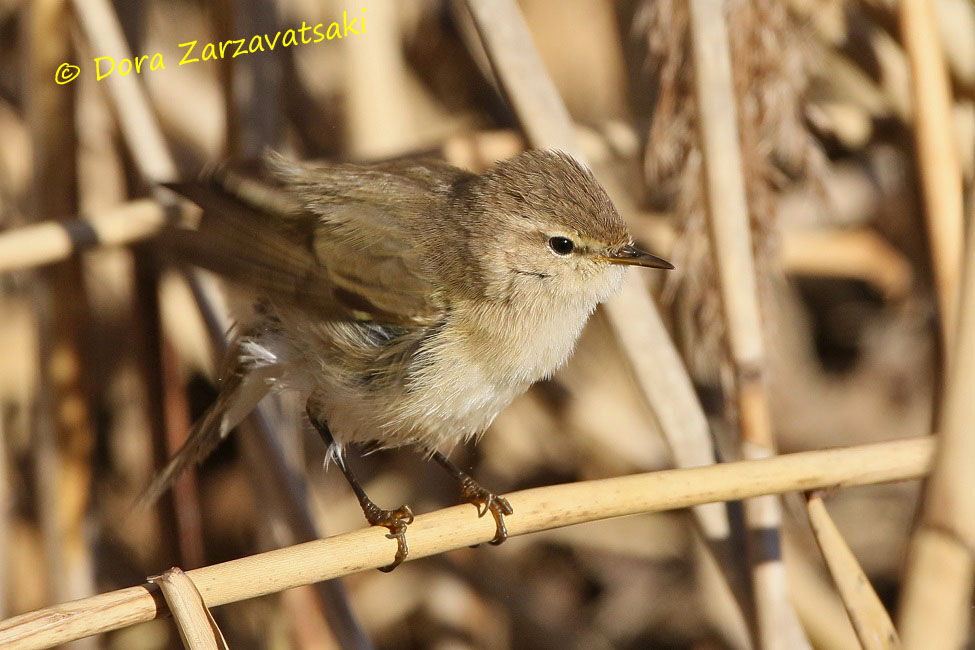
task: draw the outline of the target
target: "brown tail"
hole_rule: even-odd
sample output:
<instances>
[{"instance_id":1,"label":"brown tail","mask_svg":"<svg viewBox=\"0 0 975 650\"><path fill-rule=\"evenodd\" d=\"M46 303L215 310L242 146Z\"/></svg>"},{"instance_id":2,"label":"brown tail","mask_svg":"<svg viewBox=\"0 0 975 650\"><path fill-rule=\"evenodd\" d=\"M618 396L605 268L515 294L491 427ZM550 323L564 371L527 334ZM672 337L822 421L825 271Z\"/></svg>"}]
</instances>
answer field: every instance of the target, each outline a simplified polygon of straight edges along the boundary
<instances>
[{"instance_id":1,"label":"brown tail","mask_svg":"<svg viewBox=\"0 0 975 650\"><path fill-rule=\"evenodd\" d=\"M270 389L272 380L278 376L278 366L271 365L249 370L238 369L227 377L216 400L192 428L185 443L155 477L137 501L137 507L149 507L167 490L181 473L191 466L203 461L230 432L238 424L251 412Z\"/></svg>"}]
</instances>

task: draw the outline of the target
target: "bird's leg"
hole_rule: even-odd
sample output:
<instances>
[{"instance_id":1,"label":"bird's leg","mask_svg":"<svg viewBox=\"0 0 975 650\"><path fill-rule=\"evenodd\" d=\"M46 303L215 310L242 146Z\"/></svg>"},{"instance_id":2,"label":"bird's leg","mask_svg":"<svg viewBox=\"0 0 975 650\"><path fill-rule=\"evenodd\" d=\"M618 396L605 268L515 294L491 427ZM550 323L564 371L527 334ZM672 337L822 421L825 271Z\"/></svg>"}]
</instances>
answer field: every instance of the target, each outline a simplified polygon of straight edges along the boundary
<instances>
[{"instance_id":1,"label":"bird's leg","mask_svg":"<svg viewBox=\"0 0 975 650\"><path fill-rule=\"evenodd\" d=\"M409 551L406 539L407 526L413 522L414 516L411 508L407 505L403 505L394 510L387 510L381 509L369 498L361 485L343 459L339 458L336 463L340 468L349 484L357 497L367 522L371 525L386 527L389 531L388 538L396 540L398 545L397 551L392 564L380 568L381 571L388 572L396 568L407 556ZM312 423L329 449L336 443L326 423L321 419L313 415L309 410L309 416Z\"/></svg>"},{"instance_id":2,"label":"bird's leg","mask_svg":"<svg viewBox=\"0 0 975 650\"><path fill-rule=\"evenodd\" d=\"M468 502L476 506L478 511L478 516L482 516L490 511L496 522L496 534L490 544L497 545L507 540L508 534L504 519L504 515L511 515L514 511L505 497L494 494L483 487L444 455L438 451L433 453L433 458L461 483L462 497Z\"/></svg>"}]
</instances>

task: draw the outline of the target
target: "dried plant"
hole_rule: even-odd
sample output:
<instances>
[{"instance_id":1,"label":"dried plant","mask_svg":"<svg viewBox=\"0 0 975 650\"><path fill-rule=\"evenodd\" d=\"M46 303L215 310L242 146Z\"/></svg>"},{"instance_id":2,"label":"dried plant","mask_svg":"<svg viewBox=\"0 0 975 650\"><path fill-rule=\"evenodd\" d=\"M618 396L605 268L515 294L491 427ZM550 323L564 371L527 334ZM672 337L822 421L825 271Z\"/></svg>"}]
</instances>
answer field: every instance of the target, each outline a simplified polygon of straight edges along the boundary
<instances>
[{"instance_id":1,"label":"dried plant","mask_svg":"<svg viewBox=\"0 0 975 650\"><path fill-rule=\"evenodd\" d=\"M643 3L634 19L634 33L645 40L653 99L643 160L650 201L672 212L678 233L673 256L680 272L669 281L662 295L665 304L674 304L678 339L694 378L703 383L717 384L723 331L705 212L700 143L696 131L697 112L693 89L693 71L690 63L687 4L678 0L656 0ZM775 275L778 234L776 225L778 196L786 186L806 180L817 182L822 178L823 154L803 122L803 104L809 65L802 43L808 37L804 28L792 17L786 4L772 0L734 0L725 3L732 58L742 159L758 277L767 280ZM767 282L760 287L766 297L769 289Z\"/></svg>"}]
</instances>

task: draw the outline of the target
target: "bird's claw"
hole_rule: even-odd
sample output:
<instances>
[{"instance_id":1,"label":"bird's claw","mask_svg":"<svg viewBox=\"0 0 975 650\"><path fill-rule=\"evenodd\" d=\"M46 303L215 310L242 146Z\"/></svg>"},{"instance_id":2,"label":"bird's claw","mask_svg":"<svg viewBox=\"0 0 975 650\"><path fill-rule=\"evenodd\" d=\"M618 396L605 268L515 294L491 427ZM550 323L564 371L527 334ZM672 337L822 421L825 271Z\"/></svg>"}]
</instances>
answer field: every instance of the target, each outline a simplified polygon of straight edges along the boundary
<instances>
[{"instance_id":1,"label":"bird's claw","mask_svg":"<svg viewBox=\"0 0 975 650\"><path fill-rule=\"evenodd\" d=\"M386 537L397 541L398 547L392 563L379 569L384 572L390 572L402 563L408 555L409 551L406 539L406 533L408 525L414 522L414 515L409 505L403 505L394 510L381 510L373 504L369 504L372 506L364 508L365 517L370 525L386 527L389 531Z\"/></svg>"},{"instance_id":2,"label":"bird's claw","mask_svg":"<svg viewBox=\"0 0 975 650\"><path fill-rule=\"evenodd\" d=\"M493 545L499 545L507 539L508 534L504 518L505 515L511 515L513 510L506 498L488 491L472 479L468 477L462 481L462 494L465 500L477 508L478 516L483 517L489 510L496 521L496 533L494 538L489 542Z\"/></svg>"}]
</instances>

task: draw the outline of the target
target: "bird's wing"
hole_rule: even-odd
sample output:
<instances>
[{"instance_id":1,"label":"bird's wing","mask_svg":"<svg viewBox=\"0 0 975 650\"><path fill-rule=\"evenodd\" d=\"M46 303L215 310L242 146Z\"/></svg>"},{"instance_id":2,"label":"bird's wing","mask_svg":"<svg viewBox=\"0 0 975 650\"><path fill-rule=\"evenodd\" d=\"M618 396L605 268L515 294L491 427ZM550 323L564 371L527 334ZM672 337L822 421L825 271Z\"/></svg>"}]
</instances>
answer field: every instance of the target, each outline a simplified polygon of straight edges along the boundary
<instances>
[{"instance_id":1,"label":"bird's wing","mask_svg":"<svg viewBox=\"0 0 975 650\"><path fill-rule=\"evenodd\" d=\"M308 247L288 237L272 224L273 217L224 190L212 181L167 184L170 189L190 199L203 209L204 215L198 230L176 227L164 229L158 239L162 252L175 261L196 265L214 272L231 282L278 301L297 306L323 317L342 318L348 310L335 297L328 274Z\"/></svg>"},{"instance_id":2,"label":"bird's wing","mask_svg":"<svg viewBox=\"0 0 975 650\"><path fill-rule=\"evenodd\" d=\"M427 324L438 321L445 306L441 291L428 263L423 257L423 248L404 226L379 206L362 203L328 205L314 233L311 244L315 256L327 270L336 296L352 308L388 320L392 314L397 322L404 319L417 324Z\"/></svg>"},{"instance_id":3,"label":"bird's wing","mask_svg":"<svg viewBox=\"0 0 975 650\"><path fill-rule=\"evenodd\" d=\"M402 210L435 210L438 205L437 183L444 183L443 169L413 163L402 169L378 166L316 165L288 162L286 171L279 160L261 179L223 169L204 182L172 184L168 187L194 201L205 211L199 231L172 229L164 235L163 242L179 259L207 268L274 301L303 308L319 319L354 319L406 325L425 325L439 321L446 307L432 264L425 254L429 247L418 239L417 230L402 214Z\"/></svg>"}]
</instances>

